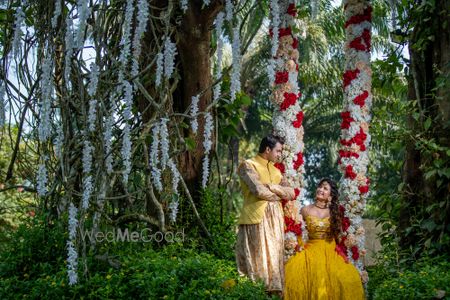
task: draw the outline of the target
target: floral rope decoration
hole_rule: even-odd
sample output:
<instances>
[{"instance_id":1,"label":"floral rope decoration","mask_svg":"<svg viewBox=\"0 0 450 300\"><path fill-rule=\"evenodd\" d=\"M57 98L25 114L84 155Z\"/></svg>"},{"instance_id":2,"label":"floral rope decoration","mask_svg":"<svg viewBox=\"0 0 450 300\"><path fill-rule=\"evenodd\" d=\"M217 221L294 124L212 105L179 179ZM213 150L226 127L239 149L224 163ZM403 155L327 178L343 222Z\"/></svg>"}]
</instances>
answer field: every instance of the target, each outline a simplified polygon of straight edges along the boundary
<instances>
[{"instance_id":1,"label":"floral rope decoration","mask_svg":"<svg viewBox=\"0 0 450 300\"><path fill-rule=\"evenodd\" d=\"M344 204L339 208L344 215L342 225L343 234L337 250L345 255L360 271L363 282L367 282L367 273L363 268L362 257L367 252L364 248L365 237L362 222L362 215L364 211L369 188L369 180L366 174L369 161L368 152L370 137L368 130L371 117L370 112L372 103L371 84L370 52L371 48L371 18L372 8L368 0L345 0L344 4L346 40L345 50L346 64L343 80L345 110L341 114L342 119L341 128L341 148L339 152L339 164L342 175L340 186L340 193Z\"/></svg>"},{"instance_id":2,"label":"floral rope decoration","mask_svg":"<svg viewBox=\"0 0 450 300\"><path fill-rule=\"evenodd\" d=\"M274 75L271 100L275 107L273 120L274 132L285 139L283 155L283 162L276 164L290 185L295 188L295 201L283 201L285 224L285 260L301 249L301 243L302 235L305 231L299 218L300 198L300 193L303 182L304 165L303 152L303 114L299 101L301 94L298 87L298 63L299 53L297 49L298 43L292 32L297 12L294 1L271 1L271 10L279 10L280 18L275 18L270 33L272 39L272 49L276 49L276 53L271 59L274 64L274 69L269 68L270 77Z\"/></svg>"}]
</instances>

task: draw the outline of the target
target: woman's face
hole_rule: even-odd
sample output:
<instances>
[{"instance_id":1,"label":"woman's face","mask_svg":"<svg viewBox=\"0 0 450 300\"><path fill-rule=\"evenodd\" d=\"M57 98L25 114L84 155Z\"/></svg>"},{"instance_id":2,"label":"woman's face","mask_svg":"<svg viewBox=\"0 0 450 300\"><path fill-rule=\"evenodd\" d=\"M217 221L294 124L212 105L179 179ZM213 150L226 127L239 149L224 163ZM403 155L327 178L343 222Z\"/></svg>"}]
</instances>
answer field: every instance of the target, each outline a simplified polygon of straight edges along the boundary
<instances>
[{"instance_id":1,"label":"woman's face","mask_svg":"<svg viewBox=\"0 0 450 300\"><path fill-rule=\"evenodd\" d=\"M321 201L327 202L331 201L331 187L329 183L325 181L326 182L322 182L318 187L316 191L316 200Z\"/></svg>"}]
</instances>

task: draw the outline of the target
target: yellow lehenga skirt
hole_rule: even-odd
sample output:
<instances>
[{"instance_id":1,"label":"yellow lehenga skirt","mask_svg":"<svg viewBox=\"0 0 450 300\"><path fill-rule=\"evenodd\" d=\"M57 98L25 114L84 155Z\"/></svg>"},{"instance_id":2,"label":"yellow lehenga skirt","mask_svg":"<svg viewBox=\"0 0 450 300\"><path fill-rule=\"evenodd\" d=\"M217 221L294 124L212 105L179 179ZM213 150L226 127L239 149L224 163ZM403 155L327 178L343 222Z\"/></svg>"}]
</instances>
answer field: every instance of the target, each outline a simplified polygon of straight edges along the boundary
<instances>
[{"instance_id":1,"label":"yellow lehenga skirt","mask_svg":"<svg viewBox=\"0 0 450 300\"><path fill-rule=\"evenodd\" d=\"M305 245L305 249L289 259L285 266L285 284L284 299L349 299L353 300L366 298L358 270L350 263L346 262L335 250L336 245L334 241L330 241L323 239L312 239ZM309 218L306 219L307 224L316 223L320 221Z\"/></svg>"}]
</instances>

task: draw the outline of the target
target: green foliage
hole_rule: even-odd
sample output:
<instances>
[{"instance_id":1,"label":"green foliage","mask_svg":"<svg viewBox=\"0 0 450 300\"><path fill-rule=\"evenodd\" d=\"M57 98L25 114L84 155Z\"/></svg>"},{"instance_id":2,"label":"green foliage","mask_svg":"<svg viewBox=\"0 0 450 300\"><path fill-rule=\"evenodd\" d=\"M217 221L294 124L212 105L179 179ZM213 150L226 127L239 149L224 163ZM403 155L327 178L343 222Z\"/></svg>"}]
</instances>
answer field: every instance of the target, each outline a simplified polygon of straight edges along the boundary
<instances>
[{"instance_id":1,"label":"green foliage","mask_svg":"<svg viewBox=\"0 0 450 300\"><path fill-rule=\"evenodd\" d=\"M448 284L450 281L450 274L448 270L450 267L450 262L448 257L439 257L432 259L423 259L408 267L395 272L389 272L384 267L380 266L368 270L371 279L369 286L370 295L374 300L391 299L431 299L435 298L440 299L450 299L450 288Z\"/></svg>"},{"instance_id":2,"label":"green foliage","mask_svg":"<svg viewBox=\"0 0 450 300\"><path fill-rule=\"evenodd\" d=\"M116 270L104 262L89 256L86 262L89 272L83 276L81 260L79 266L79 285L68 286L66 265L64 259L66 255L65 245L66 235L60 226L47 224L44 217L34 219L19 227L9 238L9 243L0 253L0 299L20 299L24 298L41 299L67 299L86 298L109 299L139 298L150 299L219 299L267 299L262 282L254 283L238 276L234 261L220 259L210 254L197 252L193 249L185 248L183 244L171 244L157 251L150 248L148 244L135 244L137 243L103 245L101 250L112 253L108 256L118 261Z\"/></svg>"}]
</instances>

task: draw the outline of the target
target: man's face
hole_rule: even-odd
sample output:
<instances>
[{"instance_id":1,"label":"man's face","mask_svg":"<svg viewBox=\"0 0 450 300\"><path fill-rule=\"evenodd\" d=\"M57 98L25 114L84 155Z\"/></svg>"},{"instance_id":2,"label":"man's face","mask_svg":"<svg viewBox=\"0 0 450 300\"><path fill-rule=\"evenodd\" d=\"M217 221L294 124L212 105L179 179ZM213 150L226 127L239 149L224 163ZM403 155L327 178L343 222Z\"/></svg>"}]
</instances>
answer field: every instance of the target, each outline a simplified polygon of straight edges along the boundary
<instances>
[{"instance_id":1,"label":"man's face","mask_svg":"<svg viewBox=\"0 0 450 300\"><path fill-rule=\"evenodd\" d=\"M281 160L282 151L283 149L283 145L277 142L274 148L273 149L267 148L266 151L268 151L268 160L272 162L277 162Z\"/></svg>"}]
</instances>

